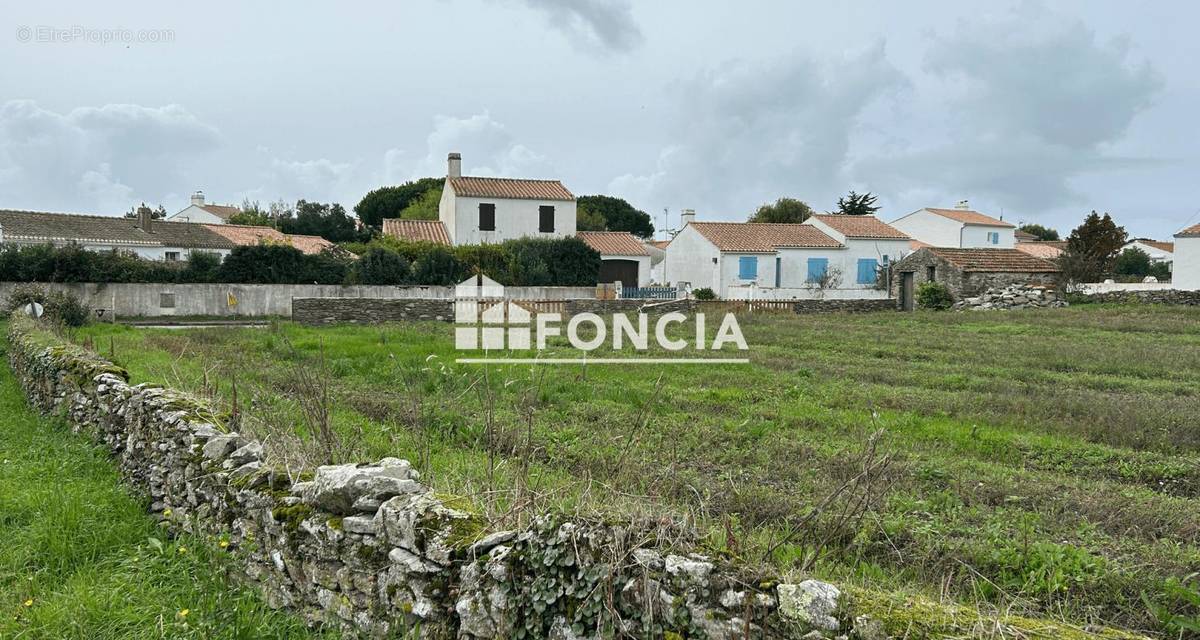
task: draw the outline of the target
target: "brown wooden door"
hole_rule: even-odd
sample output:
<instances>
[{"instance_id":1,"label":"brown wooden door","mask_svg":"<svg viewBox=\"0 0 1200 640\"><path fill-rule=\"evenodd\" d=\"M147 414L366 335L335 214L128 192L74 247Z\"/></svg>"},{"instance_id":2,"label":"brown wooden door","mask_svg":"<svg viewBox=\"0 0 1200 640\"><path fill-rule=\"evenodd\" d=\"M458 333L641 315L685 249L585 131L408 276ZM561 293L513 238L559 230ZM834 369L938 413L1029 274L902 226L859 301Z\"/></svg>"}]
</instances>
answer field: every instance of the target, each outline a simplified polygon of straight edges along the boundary
<instances>
[{"instance_id":1,"label":"brown wooden door","mask_svg":"<svg viewBox=\"0 0 1200 640\"><path fill-rule=\"evenodd\" d=\"M631 260L603 260L599 273L599 282L604 283L621 282L623 286L634 287L638 287L638 265L637 261Z\"/></svg>"},{"instance_id":2,"label":"brown wooden door","mask_svg":"<svg viewBox=\"0 0 1200 640\"><path fill-rule=\"evenodd\" d=\"M914 311L914 293L913 289L914 283L914 272L902 272L900 282L900 290L901 308L905 311Z\"/></svg>"}]
</instances>

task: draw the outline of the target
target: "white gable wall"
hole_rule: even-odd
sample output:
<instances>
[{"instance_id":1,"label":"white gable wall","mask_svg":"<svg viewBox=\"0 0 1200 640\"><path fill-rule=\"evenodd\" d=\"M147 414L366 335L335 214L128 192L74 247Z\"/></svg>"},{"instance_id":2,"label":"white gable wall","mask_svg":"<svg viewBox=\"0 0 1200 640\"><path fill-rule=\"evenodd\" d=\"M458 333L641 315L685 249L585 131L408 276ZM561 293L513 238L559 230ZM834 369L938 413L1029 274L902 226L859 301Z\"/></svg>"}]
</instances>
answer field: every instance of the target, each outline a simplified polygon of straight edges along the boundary
<instances>
[{"instance_id":1,"label":"white gable wall","mask_svg":"<svg viewBox=\"0 0 1200 640\"><path fill-rule=\"evenodd\" d=\"M688 224L677 234L666 249L666 256L663 262L666 282L672 284L687 282L694 288L710 288L718 293L721 285L719 280L720 268L720 255L715 246L693 227Z\"/></svg>"},{"instance_id":2,"label":"white gable wall","mask_svg":"<svg viewBox=\"0 0 1200 640\"><path fill-rule=\"evenodd\" d=\"M453 194L451 189L447 188L439 205L439 217L446 225L447 231L454 245L473 244L492 244L523 237L553 238L574 236L576 231L576 205L575 201L464 197ZM482 202L495 204L495 231L479 231L479 206ZM543 233L539 229L540 217L538 209L542 206L553 206L555 219L554 232Z\"/></svg>"},{"instance_id":3,"label":"white gable wall","mask_svg":"<svg viewBox=\"0 0 1200 640\"><path fill-rule=\"evenodd\" d=\"M1173 285L1178 289L1193 290L1200 290L1200 237L1176 237L1172 278Z\"/></svg>"},{"instance_id":4,"label":"white gable wall","mask_svg":"<svg viewBox=\"0 0 1200 640\"><path fill-rule=\"evenodd\" d=\"M897 219L889 224L914 239L937 247L960 247L962 224L958 222L923 209Z\"/></svg>"},{"instance_id":5,"label":"white gable wall","mask_svg":"<svg viewBox=\"0 0 1200 640\"><path fill-rule=\"evenodd\" d=\"M1010 228L969 224L965 224L962 228L962 245L952 245L964 248L1013 248L1015 244L1015 228ZM997 245L988 241L988 233L999 233L999 241Z\"/></svg>"},{"instance_id":6,"label":"white gable wall","mask_svg":"<svg viewBox=\"0 0 1200 640\"><path fill-rule=\"evenodd\" d=\"M215 215L196 205L191 205L177 213L164 218L169 221L188 222L208 224L225 224L226 221Z\"/></svg>"}]
</instances>

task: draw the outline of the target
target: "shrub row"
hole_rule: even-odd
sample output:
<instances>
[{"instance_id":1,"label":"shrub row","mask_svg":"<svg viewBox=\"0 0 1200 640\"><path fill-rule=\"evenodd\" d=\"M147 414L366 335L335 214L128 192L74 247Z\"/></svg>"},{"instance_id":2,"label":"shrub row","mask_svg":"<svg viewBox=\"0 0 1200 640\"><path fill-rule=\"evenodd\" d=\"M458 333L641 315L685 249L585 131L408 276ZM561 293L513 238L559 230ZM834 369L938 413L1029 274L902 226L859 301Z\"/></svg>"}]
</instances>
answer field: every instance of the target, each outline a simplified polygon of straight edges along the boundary
<instances>
[{"instance_id":1,"label":"shrub row","mask_svg":"<svg viewBox=\"0 0 1200 640\"><path fill-rule=\"evenodd\" d=\"M332 253L307 255L290 246L268 244L235 248L223 261L216 254L195 252L186 261L175 263L145 260L126 253L89 251L77 246L56 248L49 245L9 247L0 252L0 281L22 282L189 283L223 282L228 283L296 284L452 285L480 271L509 286L591 286L597 281L601 261L598 253L576 238L518 239L495 245L447 247L428 243L408 243L385 238L357 248L363 253L357 260Z\"/></svg>"}]
</instances>

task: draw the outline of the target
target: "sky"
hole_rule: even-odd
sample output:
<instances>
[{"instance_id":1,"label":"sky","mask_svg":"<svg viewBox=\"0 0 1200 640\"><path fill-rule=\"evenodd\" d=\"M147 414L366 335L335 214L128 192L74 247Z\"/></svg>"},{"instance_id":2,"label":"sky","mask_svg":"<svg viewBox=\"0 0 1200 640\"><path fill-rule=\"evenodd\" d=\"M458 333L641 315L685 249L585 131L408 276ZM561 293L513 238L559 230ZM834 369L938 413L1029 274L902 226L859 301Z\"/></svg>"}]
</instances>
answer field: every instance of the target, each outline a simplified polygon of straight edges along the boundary
<instances>
[{"instance_id":1,"label":"sky","mask_svg":"<svg viewBox=\"0 0 1200 640\"><path fill-rule=\"evenodd\" d=\"M827 211L850 189L875 193L886 221L927 206L950 206L967 199L972 208L1017 223L1038 223L1069 232L1090 210L1108 211L1134 236L1164 238L1199 219L1200 75L1193 72L1200 50L1193 33L1200 5L1181 2L1135 3L1100 0L847 2L664 0L393 0L389 2L19 3L5 0L0 15L0 208L120 215L142 201L178 212L197 189L218 203L307 199L353 206L371 188L444 173L448 151L462 152L464 174L559 179L575 194L616 194L653 215L656 227L678 228L681 209L696 209L698 220L743 220L759 205L786 195Z\"/></svg>"}]
</instances>

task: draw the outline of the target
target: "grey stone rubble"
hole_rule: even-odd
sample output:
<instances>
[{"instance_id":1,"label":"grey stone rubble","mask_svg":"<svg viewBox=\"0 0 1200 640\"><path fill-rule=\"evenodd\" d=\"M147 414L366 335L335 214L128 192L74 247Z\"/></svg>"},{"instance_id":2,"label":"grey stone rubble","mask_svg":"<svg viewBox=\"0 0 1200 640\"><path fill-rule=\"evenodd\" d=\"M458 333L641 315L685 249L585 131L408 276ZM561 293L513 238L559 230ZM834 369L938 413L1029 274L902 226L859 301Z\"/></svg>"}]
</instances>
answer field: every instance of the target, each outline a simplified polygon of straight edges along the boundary
<instances>
[{"instance_id":1,"label":"grey stone rubble","mask_svg":"<svg viewBox=\"0 0 1200 640\"><path fill-rule=\"evenodd\" d=\"M1015 284L1000 288L993 288L976 297L963 298L954 304L953 309L982 310L1003 310L1033 308L1056 308L1069 306L1068 302L1059 297L1057 293L1053 288L1044 286Z\"/></svg>"},{"instance_id":2,"label":"grey stone rubble","mask_svg":"<svg viewBox=\"0 0 1200 640\"><path fill-rule=\"evenodd\" d=\"M311 478L295 482L269 464L259 443L223 429L209 405L187 394L148 385L130 385L122 369L72 344L46 345L32 338L33 321L14 317L10 325L10 362L31 403L44 411L64 414L75 429L89 434L111 449L124 478L148 496L170 530L224 540L243 570L240 578L260 591L270 605L294 610L312 622L335 626L350 636L481 639L517 637L569 639L621 637L752 638L876 638L879 624L852 614L836 586L812 580L778 586L773 576L692 552L695 532L669 520L618 525L546 516L521 531L491 531L465 500L432 493L407 461L389 457L375 463L323 466Z\"/></svg>"}]
</instances>

